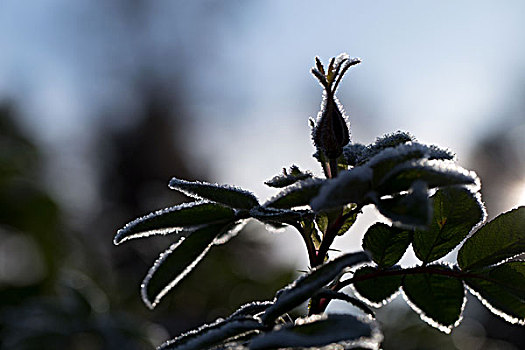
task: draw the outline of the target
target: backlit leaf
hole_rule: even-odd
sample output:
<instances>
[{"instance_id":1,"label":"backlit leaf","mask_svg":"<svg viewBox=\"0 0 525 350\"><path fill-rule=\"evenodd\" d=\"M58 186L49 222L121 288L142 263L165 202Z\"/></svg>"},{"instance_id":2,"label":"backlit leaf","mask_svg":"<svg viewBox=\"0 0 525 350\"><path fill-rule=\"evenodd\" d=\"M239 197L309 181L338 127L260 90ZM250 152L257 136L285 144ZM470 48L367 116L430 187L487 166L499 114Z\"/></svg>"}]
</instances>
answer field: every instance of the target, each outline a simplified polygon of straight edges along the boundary
<instances>
[{"instance_id":1,"label":"backlit leaf","mask_svg":"<svg viewBox=\"0 0 525 350\"><path fill-rule=\"evenodd\" d=\"M191 197L199 199L207 199L233 208L244 209L250 209L259 205L257 198L251 193L236 187L225 185L221 185L197 181L192 182L176 178L172 178L169 183L169 187Z\"/></svg>"},{"instance_id":2,"label":"backlit leaf","mask_svg":"<svg viewBox=\"0 0 525 350\"><path fill-rule=\"evenodd\" d=\"M448 187L437 191L432 197L433 207L433 216L428 230L416 230L414 233L413 247L416 255L422 262L427 263L438 259L444 256L454 249L484 217L484 210L479 198L467 189L455 187Z\"/></svg>"},{"instance_id":3,"label":"backlit leaf","mask_svg":"<svg viewBox=\"0 0 525 350\"><path fill-rule=\"evenodd\" d=\"M174 339L168 341L161 345L157 350L202 350L211 349L229 339L261 328L263 327L257 320L251 317L238 317L224 320L220 320L212 324L205 325L195 330L185 333Z\"/></svg>"},{"instance_id":4,"label":"backlit leaf","mask_svg":"<svg viewBox=\"0 0 525 350\"><path fill-rule=\"evenodd\" d=\"M160 255L148 272L141 286L141 293L143 301L149 308L153 309L167 293L179 283L183 278L187 276L202 259L213 245L215 238L230 229L232 225L215 224L203 227L194 231L187 238L181 238L178 242L174 244Z\"/></svg>"},{"instance_id":5,"label":"backlit leaf","mask_svg":"<svg viewBox=\"0 0 525 350\"><path fill-rule=\"evenodd\" d=\"M374 199L376 206L380 213L391 220L395 226L412 229L415 228L427 227L430 221L432 213L431 205L428 193L428 189L425 182L418 180L413 183L409 192L405 194L395 195L390 198Z\"/></svg>"},{"instance_id":6,"label":"backlit leaf","mask_svg":"<svg viewBox=\"0 0 525 350\"><path fill-rule=\"evenodd\" d=\"M458 256L458 263L462 270L467 270L492 265L525 252L525 208L523 206L502 214L497 217L483 226L468 239L459 251Z\"/></svg>"},{"instance_id":7,"label":"backlit leaf","mask_svg":"<svg viewBox=\"0 0 525 350\"><path fill-rule=\"evenodd\" d=\"M114 239L114 244L119 244L130 239L144 237L157 234L168 234L191 228L200 225L233 221L235 215L232 209L216 203L204 202L194 202L192 203L187 203L157 211L136 219L127 224L121 229L117 233Z\"/></svg>"},{"instance_id":8,"label":"backlit leaf","mask_svg":"<svg viewBox=\"0 0 525 350\"><path fill-rule=\"evenodd\" d=\"M380 270L374 267L366 266L358 269L354 274L353 278L358 281L353 283L354 288L360 297L364 299L368 304L375 307L379 307L386 303L395 296L401 285L402 281L402 275L398 275L382 276L378 273Z\"/></svg>"},{"instance_id":9,"label":"backlit leaf","mask_svg":"<svg viewBox=\"0 0 525 350\"><path fill-rule=\"evenodd\" d=\"M336 178L332 179L326 180L318 194L310 203L313 210L317 212L346 205L352 203L361 204L365 199L366 195L370 189L370 183L373 173L370 168L365 166L354 168L340 173Z\"/></svg>"},{"instance_id":10,"label":"backlit leaf","mask_svg":"<svg viewBox=\"0 0 525 350\"><path fill-rule=\"evenodd\" d=\"M468 171L462 168L450 161L436 160L419 160L415 161L411 161L400 164L393 168L378 184L375 189L381 194L386 195L406 191L410 188L414 181L419 180L426 182L429 189L432 188L456 185L475 185L479 186L479 180L474 172Z\"/></svg>"},{"instance_id":11,"label":"backlit leaf","mask_svg":"<svg viewBox=\"0 0 525 350\"><path fill-rule=\"evenodd\" d=\"M347 348L351 345L355 345L355 340L367 341L369 344L376 343L382 339L373 339L373 329L370 321L361 320L352 315L344 314L325 314L323 315L315 315L308 318L298 320L295 325L284 325L269 332L256 337L251 342L249 348L253 350L289 348L305 348L320 347L333 344L333 348Z\"/></svg>"},{"instance_id":12,"label":"backlit leaf","mask_svg":"<svg viewBox=\"0 0 525 350\"><path fill-rule=\"evenodd\" d=\"M389 225L382 223L376 223L369 228L364 236L362 245L363 249L370 252L373 260L378 266L383 268L392 266L398 262L404 254L412 240L412 231L389 226Z\"/></svg>"},{"instance_id":13,"label":"backlit leaf","mask_svg":"<svg viewBox=\"0 0 525 350\"><path fill-rule=\"evenodd\" d=\"M304 302L314 295L317 291L325 286L340 274L342 270L348 267L369 261L368 254L362 253L357 253L345 254L314 269L307 274L296 280L291 284L277 292L274 304L267 309L261 318L265 324L269 324L278 317Z\"/></svg>"},{"instance_id":14,"label":"backlit leaf","mask_svg":"<svg viewBox=\"0 0 525 350\"><path fill-rule=\"evenodd\" d=\"M440 274L428 273L422 273L418 274L406 274L403 280L403 290L408 300L409 304L420 316L423 320L432 326L448 334L453 327L457 326L461 320L461 316L465 301L465 289L461 280ZM444 266L435 266L434 269L445 271L450 269Z\"/></svg>"},{"instance_id":15,"label":"backlit leaf","mask_svg":"<svg viewBox=\"0 0 525 350\"><path fill-rule=\"evenodd\" d=\"M325 180L313 178L297 182L283 190L264 204L264 207L269 207L281 209L289 209L291 208L309 205L311 200L316 196Z\"/></svg>"},{"instance_id":16,"label":"backlit leaf","mask_svg":"<svg viewBox=\"0 0 525 350\"><path fill-rule=\"evenodd\" d=\"M307 179L313 177L312 173L306 172L302 172L296 165L292 165L289 170L283 169L283 174L280 174L265 182L266 185L273 187L280 188L288 186L293 184L298 181Z\"/></svg>"},{"instance_id":17,"label":"backlit leaf","mask_svg":"<svg viewBox=\"0 0 525 350\"><path fill-rule=\"evenodd\" d=\"M480 277L471 277L465 278L465 282L471 289L471 290L490 311L510 322L525 325L525 261L514 261L484 269L472 271L471 275Z\"/></svg>"}]
</instances>

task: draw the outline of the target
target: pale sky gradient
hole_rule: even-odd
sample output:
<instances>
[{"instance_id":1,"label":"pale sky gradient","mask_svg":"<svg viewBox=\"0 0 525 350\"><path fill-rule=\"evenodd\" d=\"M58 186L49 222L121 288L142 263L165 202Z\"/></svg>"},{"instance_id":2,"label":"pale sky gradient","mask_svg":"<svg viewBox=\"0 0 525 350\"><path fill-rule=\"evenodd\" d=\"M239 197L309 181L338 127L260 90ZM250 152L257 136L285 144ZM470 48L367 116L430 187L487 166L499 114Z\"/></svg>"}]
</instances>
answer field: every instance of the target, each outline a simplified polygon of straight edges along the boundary
<instances>
[{"instance_id":1,"label":"pale sky gradient","mask_svg":"<svg viewBox=\"0 0 525 350\"><path fill-rule=\"evenodd\" d=\"M99 111L110 105L125 111L134 109L130 77L146 59L169 69L174 57L184 56L184 70L193 77L186 83L189 106L195 122L189 147L196 156L209 162L217 181L243 186L265 199L274 193L261 183L292 163L319 173L320 169L312 157L307 117L317 115L322 90L309 73L315 54L325 60L342 52L363 58L363 64L352 69L342 84L338 95L350 116L354 141L371 142L376 136L399 129L409 131L422 141L452 148L464 160L480 134L499 124L493 115L505 116L521 102L525 76L525 1L328 1L321 6L319 1L229 1L225 9L215 1L154 1L145 7L149 11L137 14L138 28L134 28L117 15L124 7L122 2L56 0L29 2L2 0L0 4L0 96L18 97L29 118L26 122L43 143L56 150L66 143L72 146L69 152L77 152L92 136L89 128ZM297 255L301 242L292 232L271 237ZM75 188L75 176L90 171L80 166L73 168L63 183ZM192 46L191 37L204 34L204 46ZM341 246L361 243L359 235L352 239L342 239ZM223 12L210 20L208 15L216 8Z\"/></svg>"}]
</instances>

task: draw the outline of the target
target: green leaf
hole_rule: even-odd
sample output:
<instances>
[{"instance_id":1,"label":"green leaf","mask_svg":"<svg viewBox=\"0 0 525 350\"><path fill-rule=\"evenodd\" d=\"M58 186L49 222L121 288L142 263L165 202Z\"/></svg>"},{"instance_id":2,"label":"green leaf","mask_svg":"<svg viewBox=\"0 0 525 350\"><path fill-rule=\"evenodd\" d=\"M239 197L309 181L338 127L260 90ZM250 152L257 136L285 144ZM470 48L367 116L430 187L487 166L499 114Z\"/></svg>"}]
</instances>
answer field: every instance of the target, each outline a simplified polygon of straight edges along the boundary
<instances>
[{"instance_id":1,"label":"green leaf","mask_svg":"<svg viewBox=\"0 0 525 350\"><path fill-rule=\"evenodd\" d=\"M348 314L325 314L297 320L295 325L285 325L252 339L249 348L253 350L291 348L307 348L320 347L333 344L335 348L347 348L357 340L377 345L377 340L372 339L372 327L370 323ZM370 339L360 339L365 337Z\"/></svg>"},{"instance_id":2,"label":"green leaf","mask_svg":"<svg viewBox=\"0 0 525 350\"><path fill-rule=\"evenodd\" d=\"M484 269L472 271L471 275L477 275L480 277L469 277L464 280L476 297L495 314L512 323L517 323L521 325L525 325L525 261L514 261Z\"/></svg>"},{"instance_id":3,"label":"green leaf","mask_svg":"<svg viewBox=\"0 0 525 350\"><path fill-rule=\"evenodd\" d=\"M468 171L458 166L451 161L435 160L419 160L415 161L409 161L396 166L376 185L376 191L383 195L393 194L408 190L412 185L414 181L419 180L426 182L429 188L433 188L456 185L468 185L473 184L479 186L479 180L474 172Z\"/></svg>"},{"instance_id":4,"label":"green leaf","mask_svg":"<svg viewBox=\"0 0 525 350\"><path fill-rule=\"evenodd\" d=\"M366 266L355 271L353 278L358 281L353 283L353 286L357 293L369 304L375 307L379 307L391 300L401 286L402 280L402 275L379 276L380 270L374 267Z\"/></svg>"},{"instance_id":5,"label":"green leaf","mask_svg":"<svg viewBox=\"0 0 525 350\"><path fill-rule=\"evenodd\" d=\"M428 194L428 189L425 182L417 180L413 184L408 194L395 195L390 198L374 199L377 208L381 214L393 221L394 225L405 228L414 228L427 227L430 221L432 213L430 201Z\"/></svg>"},{"instance_id":6,"label":"green leaf","mask_svg":"<svg viewBox=\"0 0 525 350\"><path fill-rule=\"evenodd\" d=\"M206 199L223 204L230 207L240 209L250 209L259 205L257 198L251 193L236 187L225 185L221 185L195 181L193 182L183 180L176 178L172 178L169 183L169 187L191 197L199 199Z\"/></svg>"},{"instance_id":7,"label":"green leaf","mask_svg":"<svg viewBox=\"0 0 525 350\"><path fill-rule=\"evenodd\" d=\"M248 332L257 330L262 328L262 324L252 317L238 317L224 320L220 320L212 324L205 325L195 330L190 331L164 343L156 350L198 350L215 349L216 346L231 338L244 334Z\"/></svg>"},{"instance_id":8,"label":"green leaf","mask_svg":"<svg viewBox=\"0 0 525 350\"><path fill-rule=\"evenodd\" d=\"M462 270L467 270L491 265L525 252L525 208L523 206L502 214L497 217L483 226L468 239L458 253L458 263Z\"/></svg>"},{"instance_id":9,"label":"green leaf","mask_svg":"<svg viewBox=\"0 0 525 350\"><path fill-rule=\"evenodd\" d=\"M324 235L327 231L329 222L334 222L339 216L344 217L344 221L341 227L337 233L337 235L342 235L348 231L355 222L357 218L357 212L352 213L356 208L356 204L351 204L344 207L342 211L339 209L333 209L318 213L316 216L316 222L319 229Z\"/></svg>"},{"instance_id":10,"label":"green leaf","mask_svg":"<svg viewBox=\"0 0 525 350\"><path fill-rule=\"evenodd\" d=\"M232 209L216 203L204 202L195 202L191 203L187 203L153 212L143 217L133 220L118 231L114 239L116 245L128 240L158 234L167 234L177 232L197 226L206 224L230 222L234 220L235 214Z\"/></svg>"},{"instance_id":11,"label":"green leaf","mask_svg":"<svg viewBox=\"0 0 525 350\"><path fill-rule=\"evenodd\" d=\"M408 161L423 158L428 154L428 148L425 146L417 144L403 144L396 147L384 149L369 160L366 165L373 169L373 184L379 184L384 177L396 166Z\"/></svg>"},{"instance_id":12,"label":"green leaf","mask_svg":"<svg viewBox=\"0 0 525 350\"><path fill-rule=\"evenodd\" d=\"M423 320L432 326L446 333L450 333L451 329L459 324L465 300L465 290L462 280L439 274L422 273L424 274L406 274L403 280L403 289L411 307L418 313ZM451 269L444 266L435 266L436 269L446 271Z\"/></svg>"},{"instance_id":13,"label":"green leaf","mask_svg":"<svg viewBox=\"0 0 525 350\"><path fill-rule=\"evenodd\" d=\"M312 173L306 172L302 172L296 165L292 165L287 173L286 169L283 169L283 174L280 174L265 182L265 184L271 187L282 188L293 184L298 181L307 179L313 177Z\"/></svg>"},{"instance_id":14,"label":"green leaf","mask_svg":"<svg viewBox=\"0 0 525 350\"><path fill-rule=\"evenodd\" d=\"M220 235L231 229L233 225L215 224L203 227L193 232L186 238L182 238L176 243L172 245L160 255L148 272L141 286L141 293L143 301L149 308L153 309L167 293L179 283L183 278L187 276L206 254L212 246L215 239Z\"/></svg>"},{"instance_id":15,"label":"green leaf","mask_svg":"<svg viewBox=\"0 0 525 350\"><path fill-rule=\"evenodd\" d=\"M298 279L291 284L277 292L274 304L268 308L261 317L263 323L268 324L275 320L279 316L289 311L314 295L317 291L325 286L340 274L343 269L368 261L370 260L367 254L362 252L356 253L346 254L324 264Z\"/></svg>"},{"instance_id":16,"label":"green leaf","mask_svg":"<svg viewBox=\"0 0 525 350\"><path fill-rule=\"evenodd\" d=\"M424 264L438 259L444 256L454 249L484 217L484 212L483 207L478 198L471 192L467 188L449 187L437 191L432 197L433 207L433 216L428 230L416 230L414 233L413 247L416 255Z\"/></svg>"},{"instance_id":17,"label":"green leaf","mask_svg":"<svg viewBox=\"0 0 525 350\"><path fill-rule=\"evenodd\" d=\"M351 203L362 204L365 200L367 194L370 190L370 184L373 173L370 168L365 166L361 167L356 167L349 170L341 172L336 178L332 179L326 180L318 194L311 202L310 205L314 211L318 212L333 208L340 207Z\"/></svg>"},{"instance_id":18,"label":"green leaf","mask_svg":"<svg viewBox=\"0 0 525 350\"><path fill-rule=\"evenodd\" d=\"M389 226L389 225L382 223L374 223L367 231L363 239L362 247L371 253L373 261L381 268L391 267L399 261L406 251L412 240L412 231Z\"/></svg>"},{"instance_id":19,"label":"green leaf","mask_svg":"<svg viewBox=\"0 0 525 350\"><path fill-rule=\"evenodd\" d=\"M325 180L312 178L298 182L282 191L265 203L263 207L270 207L280 209L287 209L295 207L304 206L309 205L311 200L316 196Z\"/></svg>"}]
</instances>

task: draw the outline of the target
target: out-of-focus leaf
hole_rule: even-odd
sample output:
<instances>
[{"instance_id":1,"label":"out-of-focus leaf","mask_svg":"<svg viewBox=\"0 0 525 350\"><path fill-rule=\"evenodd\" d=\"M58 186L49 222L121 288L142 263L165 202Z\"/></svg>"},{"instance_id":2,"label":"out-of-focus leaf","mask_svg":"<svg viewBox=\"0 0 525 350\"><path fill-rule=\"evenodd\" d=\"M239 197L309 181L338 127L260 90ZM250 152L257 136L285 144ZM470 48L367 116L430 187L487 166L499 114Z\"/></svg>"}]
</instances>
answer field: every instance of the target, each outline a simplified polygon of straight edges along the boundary
<instances>
[{"instance_id":1,"label":"out-of-focus leaf","mask_svg":"<svg viewBox=\"0 0 525 350\"><path fill-rule=\"evenodd\" d=\"M201 199L207 199L233 208L244 209L250 209L259 205L257 198L251 193L242 189L233 186L213 184L209 183L196 181L194 182L187 181L176 178L172 178L169 183L169 188L176 190L194 198Z\"/></svg>"},{"instance_id":2,"label":"out-of-focus leaf","mask_svg":"<svg viewBox=\"0 0 525 350\"><path fill-rule=\"evenodd\" d=\"M427 227L430 222L432 213L431 204L428 193L428 189L425 182L417 180L413 184L408 194L394 195L392 198L374 199L377 208L381 214L393 221L394 225L411 229L416 228Z\"/></svg>"},{"instance_id":3,"label":"out-of-focus leaf","mask_svg":"<svg viewBox=\"0 0 525 350\"><path fill-rule=\"evenodd\" d=\"M381 306L389 301L394 296L401 286L402 280L402 275L380 276L377 274L379 270L376 267L366 266L358 269L354 274L354 278L367 278L353 283L353 287L362 298L369 304L376 307Z\"/></svg>"},{"instance_id":4,"label":"out-of-focus leaf","mask_svg":"<svg viewBox=\"0 0 525 350\"><path fill-rule=\"evenodd\" d=\"M458 264L463 270L467 270L492 265L525 252L525 208L523 206L502 214L497 217L483 226L468 239L459 251L458 256Z\"/></svg>"},{"instance_id":5,"label":"out-of-focus leaf","mask_svg":"<svg viewBox=\"0 0 525 350\"><path fill-rule=\"evenodd\" d=\"M426 182L429 188L433 188L456 185L479 185L479 180L474 172L465 170L450 161L436 160L419 160L415 161L409 161L394 167L376 186L376 191L383 195L393 194L408 190L417 179Z\"/></svg>"},{"instance_id":6,"label":"out-of-focus leaf","mask_svg":"<svg viewBox=\"0 0 525 350\"><path fill-rule=\"evenodd\" d=\"M433 207L433 216L428 230L416 230L414 233L413 247L416 255L423 263L427 263L443 257L458 245L469 233L473 227L483 219L484 215L483 207L478 198L467 189L455 187L448 187L437 191L432 197Z\"/></svg>"},{"instance_id":7,"label":"out-of-focus leaf","mask_svg":"<svg viewBox=\"0 0 525 350\"><path fill-rule=\"evenodd\" d=\"M472 271L473 277L468 277L464 280L471 290L490 311L510 322L525 325L525 261L513 261L483 269Z\"/></svg>"},{"instance_id":8,"label":"out-of-focus leaf","mask_svg":"<svg viewBox=\"0 0 525 350\"><path fill-rule=\"evenodd\" d=\"M389 225L382 223L374 223L367 231L363 239L362 247L371 253L373 261L381 268L391 267L399 261L412 241L412 231L389 226Z\"/></svg>"},{"instance_id":9,"label":"out-of-focus leaf","mask_svg":"<svg viewBox=\"0 0 525 350\"><path fill-rule=\"evenodd\" d=\"M268 308L261 317L264 324L269 324L281 315L289 311L308 299L319 290L336 278L344 268L356 265L370 260L367 254L361 252L357 253L346 254L324 264L298 279L291 284L277 292L274 304Z\"/></svg>"},{"instance_id":10,"label":"out-of-focus leaf","mask_svg":"<svg viewBox=\"0 0 525 350\"><path fill-rule=\"evenodd\" d=\"M283 190L264 204L264 207L269 207L281 209L286 209L309 205L311 200L316 196L325 180L314 178L296 182L294 185L290 186Z\"/></svg>"},{"instance_id":11,"label":"out-of-focus leaf","mask_svg":"<svg viewBox=\"0 0 525 350\"><path fill-rule=\"evenodd\" d=\"M272 187L280 188L288 186L293 184L298 181L307 179L313 177L312 173L306 172L302 172L296 165L292 165L289 171L286 171L286 169L283 169L283 174L277 175L270 180L266 181L265 184Z\"/></svg>"},{"instance_id":12,"label":"out-of-focus leaf","mask_svg":"<svg viewBox=\"0 0 525 350\"><path fill-rule=\"evenodd\" d=\"M149 308L153 309L167 293L179 283L183 278L187 276L202 259L210 249L216 237L230 229L232 225L215 224L203 227L194 231L187 238L181 238L179 242L174 244L160 255L148 272L141 286L141 293L143 301Z\"/></svg>"},{"instance_id":13,"label":"out-of-focus leaf","mask_svg":"<svg viewBox=\"0 0 525 350\"><path fill-rule=\"evenodd\" d=\"M327 314L323 315L315 315L305 319L301 319L294 325L286 325L272 331L253 338L250 344L249 348L255 350L285 348L303 348L320 347L333 344L335 349L339 347L346 348L361 338L368 338L367 341L371 343L376 342L381 339L372 339L372 327L370 323L366 323L352 315L344 314Z\"/></svg>"},{"instance_id":14,"label":"out-of-focus leaf","mask_svg":"<svg viewBox=\"0 0 525 350\"><path fill-rule=\"evenodd\" d=\"M327 180L320 190L318 195L312 200L310 204L313 210L317 212L324 211L333 208L340 207L352 203L360 204L364 202L366 195L370 190L370 184L373 173L370 168L364 166L362 167L356 167L347 171L341 172L336 178Z\"/></svg>"},{"instance_id":15,"label":"out-of-focus leaf","mask_svg":"<svg viewBox=\"0 0 525 350\"><path fill-rule=\"evenodd\" d=\"M435 274L425 273L423 274L408 274L404 276L403 283L403 290L409 301L409 305L418 313L423 320L432 326L446 333L450 333L451 329L459 324L465 300L465 289L461 280L440 274ZM451 269L445 266L434 266L434 268L445 271Z\"/></svg>"},{"instance_id":16,"label":"out-of-focus leaf","mask_svg":"<svg viewBox=\"0 0 525 350\"><path fill-rule=\"evenodd\" d=\"M180 231L185 228L189 228L200 225L233 221L235 215L232 209L216 203L206 202L195 202L191 203L187 203L153 212L143 217L133 220L118 231L114 239L114 244L119 244L130 239L144 237L157 234L166 234Z\"/></svg>"},{"instance_id":17,"label":"out-of-focus leaf","mask_svg":"<svg viewBox=\"0 0 525 350\"><path fill-rule=\"evenodd\" d=\"M221 320L212 324L205 325L195 330L190 331L164 343L156 350L202 350L211 349L229 339L258 329L262 328L262 324L252 317L237 317L229 319Z\"/></svg>"}]
</instances>

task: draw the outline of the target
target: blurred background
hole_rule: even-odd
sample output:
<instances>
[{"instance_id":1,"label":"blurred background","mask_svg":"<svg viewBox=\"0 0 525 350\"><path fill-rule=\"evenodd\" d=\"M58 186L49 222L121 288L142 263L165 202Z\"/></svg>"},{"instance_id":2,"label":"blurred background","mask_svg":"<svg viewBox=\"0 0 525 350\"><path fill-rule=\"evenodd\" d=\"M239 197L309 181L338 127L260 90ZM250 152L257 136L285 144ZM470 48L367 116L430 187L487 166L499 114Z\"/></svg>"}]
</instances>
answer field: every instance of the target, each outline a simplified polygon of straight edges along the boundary
<instances>
[{"instance_id":1,"label":"blurred background","mask_svg":"<svg viewBox=\"0 0 525 350\"><path fill-rule=\"evenodd\" d=\"M312 1L93 1L43 0L36 2L0 0L0 348L5 349L151 349L169 337L227 314L246 301L267 299L308 266L301 238L294 232L266 233L263 226L253 223L227 245L214 248L207 259L154 311L148 311L139 298L139 285L156 256L172 243L169 236L132 241L116 248L111 242L116 230L137 216L187 200L166 188L171 176L238 185L256 193L263 200L274 193L262 183L291 164L322 174L313 154L307 118L316 116L321 100L321 88L308 73L316 54L324 61L344 51L364 62L351 70L337 94L350 116L353 141L367 144L384 133L405 129L422 141L454 149L461 165L478 172L482 182L489 219L525 202L525 25L525 3L521 1L442 1L438 3L414 1L332 1L326 4ZM400 297L378 314L386 335L385 349L525 349L523 327L513 326L489 314L476 299L469 297L463 323L449 337L425 325ZM359 250L363 231L380 216L368 208L357 225L335 245L347 251Z\"/></svg>"}]
</instances>

